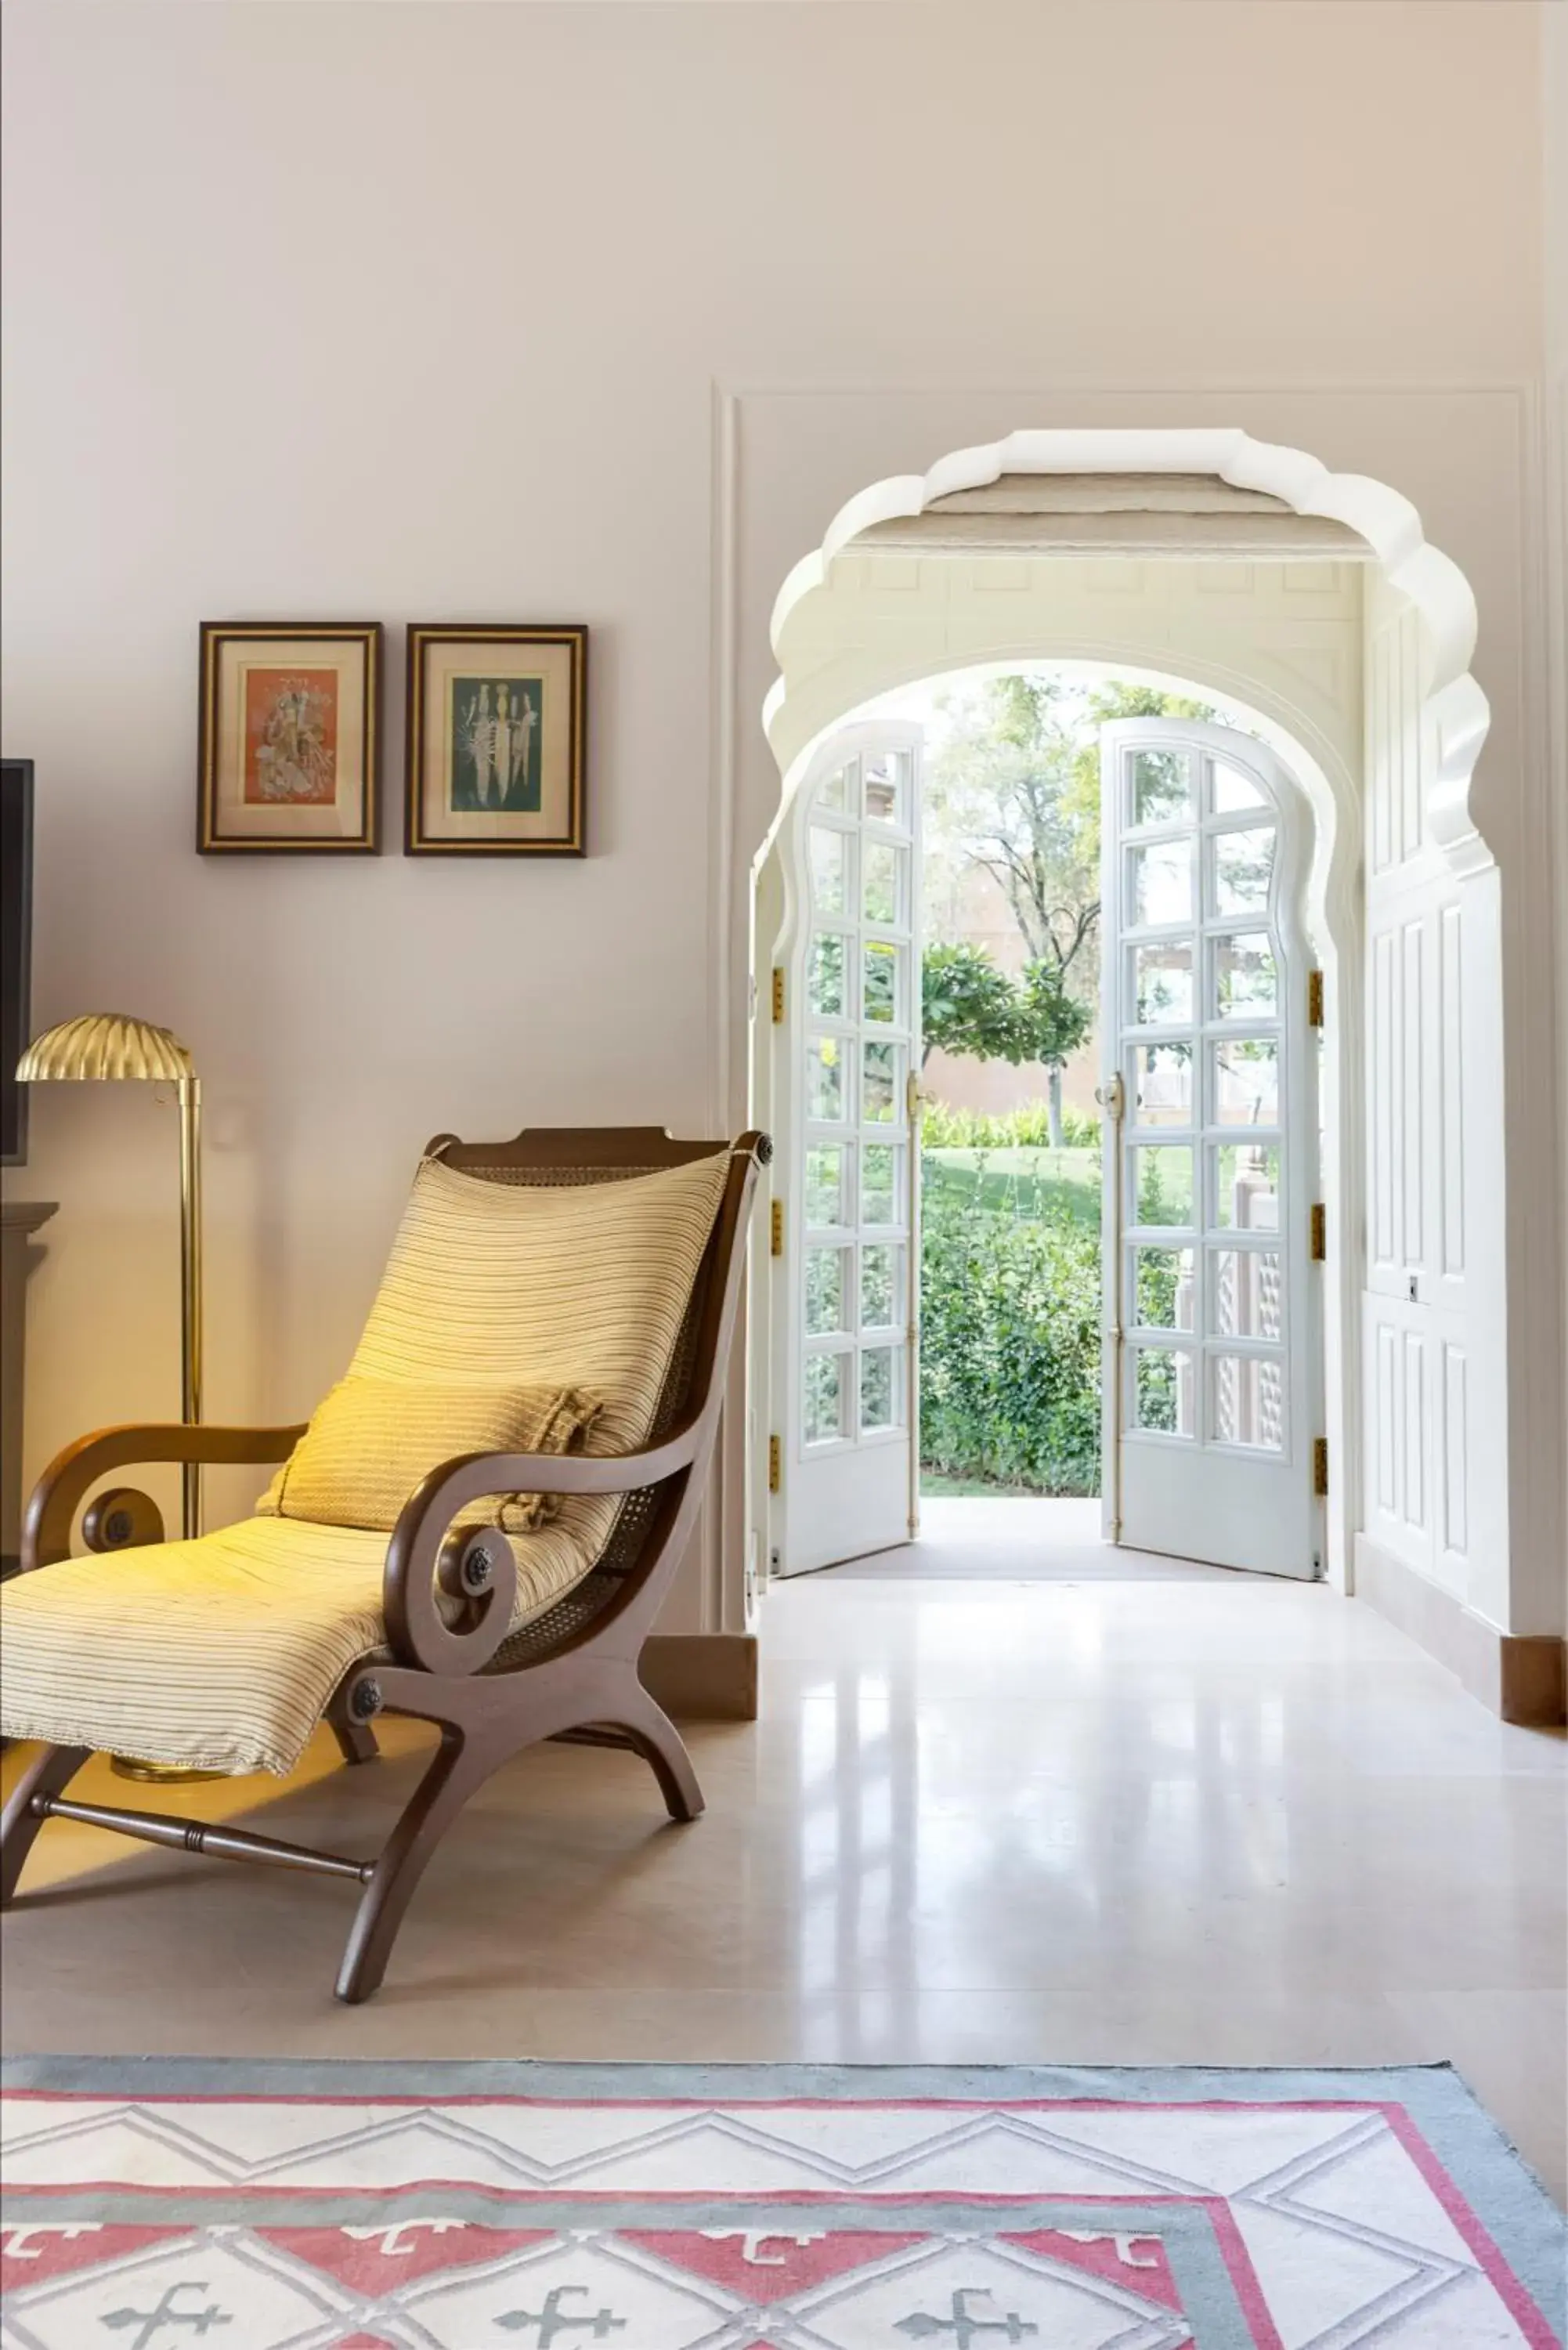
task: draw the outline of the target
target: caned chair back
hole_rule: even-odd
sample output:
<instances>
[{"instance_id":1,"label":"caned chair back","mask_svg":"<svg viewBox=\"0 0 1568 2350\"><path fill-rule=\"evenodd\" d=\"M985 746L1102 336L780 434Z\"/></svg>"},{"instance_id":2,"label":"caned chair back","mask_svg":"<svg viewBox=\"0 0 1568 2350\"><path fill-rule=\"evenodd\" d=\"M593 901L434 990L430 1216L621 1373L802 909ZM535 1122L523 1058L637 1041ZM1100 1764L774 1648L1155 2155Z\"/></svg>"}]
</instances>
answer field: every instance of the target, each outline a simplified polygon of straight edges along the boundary
<instances>
[{"instance_id":1,"label":"caned chair back","mask_svg":"<svg viewBox=\"0 0 1568 2350\"><path fill-rule=\"evenodd\" d=\"M658 1128L625 1128L525 1129L508 1142L471 1144L444 1133L433 1139L426 1154L471 1177L512 1186L549 1187L608 1184L729 1152L731 1164L718 1214L696 1274L647 1441L653 1446L697 1419L704 1423L702 1440L688 1479L700 1478L707 1469L722 1399L721 1378L727 1328L734 1318L743 1263L746 1219L756 1170L772 1159L771 1140L752 1130L734 1139L677 1139ZM623 1604L662 1560L665 1581L677 1563L665 1540L682 1497L668 1483L628 1494L595 1569L556 1606L515 1634L498 1650L491 1669L514 1669L584 1637L614 1600Z\"/></svg>"}]
</instances>

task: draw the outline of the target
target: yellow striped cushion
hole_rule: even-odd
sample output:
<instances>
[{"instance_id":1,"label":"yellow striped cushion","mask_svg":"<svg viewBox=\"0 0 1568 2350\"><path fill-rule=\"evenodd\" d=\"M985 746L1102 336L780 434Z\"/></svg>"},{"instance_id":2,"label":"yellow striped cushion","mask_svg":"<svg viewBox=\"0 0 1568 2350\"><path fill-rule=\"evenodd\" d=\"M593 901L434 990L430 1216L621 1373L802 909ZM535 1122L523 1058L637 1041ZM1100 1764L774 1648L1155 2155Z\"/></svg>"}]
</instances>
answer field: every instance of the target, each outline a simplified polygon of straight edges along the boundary
<instances>
[{"instance_id":1,"label":"yellow striped cushion","mask_svg":"<svg viewBox=\"0 0 1568 2350\"><path fill-rule=\"evenodd\" d=\"M63 1562L5 1585L0 1723L8 1736L72 1743L191 1769L286 1773L293 1768L344 1672L386 1639L381 1607L386 1534L259 1516L191 1541ZM518 1566L517 1626L542 1613L579 1580L588 1562L568 1531L554 1525L508 1539Z\"/></svg>"},{"instance_id":2,"label":"yellow striped cushion","mask_svg":"<svg viewBox=\"0 0 1568 2350\"><path fill-rule=\"evenodd\" d=\"M306 1433L256 1505L257 1513L390 1532L409 1497L430 1471L454 1457L479 1451L568 1452L579 1450L599 1408L573 1388L468 1387L451 1382L414 1382L350 1378L337 1383L313 1415ZM484 1497L461 1512L454 1524L498 1523L512 1531L524 1532L556 1515L558 1497L535 1492Z\"/></svg>"}]
</instances>

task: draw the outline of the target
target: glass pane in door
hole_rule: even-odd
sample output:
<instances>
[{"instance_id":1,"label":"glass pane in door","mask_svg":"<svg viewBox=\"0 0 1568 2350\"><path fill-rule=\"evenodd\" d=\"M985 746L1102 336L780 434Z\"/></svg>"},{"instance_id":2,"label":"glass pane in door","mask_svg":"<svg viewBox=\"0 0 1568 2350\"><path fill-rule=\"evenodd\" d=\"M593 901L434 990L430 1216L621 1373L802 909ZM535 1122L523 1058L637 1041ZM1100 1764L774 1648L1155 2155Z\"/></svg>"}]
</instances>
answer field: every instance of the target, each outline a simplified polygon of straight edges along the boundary
<instances>
[{"instance_id":1,"label":"glass pane in door","mask_svg":"<svg viewBox=\"0 0 1568 2350\"><path fill-rule=\"evenodd\" d=\"M1190 1332L1194 1328L1195 1253L1191 1248L1142 1246L1133 1250L1134 1273L1133 1277L1134 1320L1137 1327Z\"/></svg>"},{"instance_id":2,"label":"glass pane in door","mask_svg":"<svg viewBox=\"0 0 1568 2350\"><path fill-rule=\"evenodd\" d=\"M863 947L863 1011L866 1021L890 1024L898 1018L901 949L888 941L871 941Z\"/></svg>"},{"instance_id":3,"label":"glass pane in door","mask_svg":"<svg viewBox=\"0 0 1568 2350\"><path fill-rule=\"evenodd\" d=\"M849 835L839 829L814 824L810 828L810 857L813 900L818 914L844 915L848 910L847 875Z\"/></svg>"},{"instance_id":4,"label":"glass pane in door","mask_svg":"<svg viewBox=\"0 0 1568 2350\"><path fill-rule=\"evenodd\" d=\"M1279 1055L1276 1038L1237 1038L1218 1040L1210 1045L1213 1083L1213 1122L1220 1125L1273 1127L1279 1122Z\"/></svg>"},{"instance_id":5,"label":"glass pane in door","mask_svg":"<svg viewBox=\"0 0 1568 2350\"><path fill-rule=\"evenodd\" d=\"M1128 922L1134 928L1152 928L1190 921L1192 915L1192 881L1193 841L1189 836L1158 842L1128 850Z\"/></svg>"},{"instance_id":6,"label":"glass pane in door","mask_svg":"<svg viewBox=\"0 0 1568 2350\"><path fill-rule=\"evenodd\" d=\"M1143 750L1133 753L1130 762L1130 823L1136 827L1182 821L1194 816L1190 756L1183 751Z\"/></svg>"},{"instance_id":7,"label":"glass pane in door","mask_svg":"<svg viewBox=\"0 0 1568 2350\"><path fill-rule=\"evenodd\" d=\"M1270 1451L1280 1451L1283 1440L1283 1394L1282 1365L1276 1358L1218 1353L1212 1359L1212 1425L1215 1440Z\"/></svg>"},{"instance_id":8,"label":"glass pane in door","mask_svg":"<svg viewBox=\"0 0 1568 2350\"><path fill-rule=\"evenodd\" d=\"M865 1123L891 1123L902 1114L899 1097L902 1069L901 1048L892 1044L867 1041L863 1047L863 1074L860 1117Z\"/></svg>"},{"instance_id":9,"label":"glass pane in door","mask_svg":"<svg viewBox=\"0 0 1568 2350\"><path fill-rule=\"evenodd\" d=\"M806 1107L808 1118L820 1122L841 1122L845 1116L843 1049L837 1037L815 1037L807 1043Z\"/></svg>"},{"instance_id":10,"label":"glass pane in door","mask_svg":"<svg viewBox=\"0 0 1568 2350\"><path fill-rule=\"evenodd\" d=\"M1211 1332L1221 1336L1277 1340L1281 1335L1281 1258L1276 1249L1216 1249L1210 1253L1210 1313Z\"/></svg>"},{"instance_id":11,"label":"glass pane in door","mask_svg":"<svg viewBox=\"0 0 1568 2350\"><path fill-rule=\"evenodd\" d=\"M902 1322L903 1250L896 1244L867 1243L861 1249L860 1321L863 1329L879 1329L896 1326Z\"/></svg>"},{"instance_id":12,"label":"glass pane in door","mask_svg":"<svg viewBox=\"0 0 1568 2350\"><path fill-rule=\"evenodd\" d=\"M1273 826L1224 831L1212 836L1210 912L1219 918L1267 910L1276 837Z\"/></svg>"},{"instance_id":13,"label":"glass pane in door","mask_svg":"<svg viewBox=\"0 0 1568 2350\"><path fill-rule=\"evenodd\" d=\"M1211 943L1214 963L1214 1013L1220 1018L1245 1017L1256 1019L1272 1017L1277 1011L1277 974L1272 943L1268 932L1257 931L1214 938Z\"/></svg>"},{"instance_id":14,"label":"glass pane in door","mask_svg":"<svg viewBox=\"0 0 1568 2350\"><path fill-rule=\"evenodd\" d=\"M867 1225L883 1226L900 1222L902 1202L901 1177L902 1151L898 1146L868 1142L861 1146L861 1221Z\"/></svg>"},{"instance_id":15,"label":"glass pane in door","mask_svg":"<svg viewBox=\"0 0 1568 2350\"><path fill-rule=\"evenodd\" d=\"M1193 1018L1192 948L1189 941L1170 941L1140 946L1132 950L1132 993L1137 1024L1145 1026L1186 1024Z\"/></svg>"},{"instance_id":16,"label":"glass pane in door","mask_svg":"<svg viewBox=\"0 0 1568 2350\"><path fill-rule=\"evenodd\" d=\"M903 825L908 821L908 801L912 759L909 752L897 750L864 758L864 814L869 821Z\"/></svg>"},{"instance_id":17,"label":"glass pane in door","mask_svg":"<svg viewBox=\"0 0 1568 2350\"><path fill-rule=\"evenodd\" d=\"M805 1214L808 1227L839 1227L850 1221L846 1200L846 1149L841 1145L814 1145L806 1150L805 1174Z\"/></svg>"},{"instance_id":18,"label":"glass pane in door","mask_svg":"<svg viewBox=\"0 0 1568 2350\"><path fill-rule=\"evenodd\" d=\"M824 1019L841 1019L846 1015L845 962L846 940L838 933L819 931L813 935L807 973L809 1006L814 1014Z\"/></svg>"},{"instance_id":19,"label":"glass pane in door","mask_svg":"<svg viewBox=\"0 0 1568 2350\"><path fill-rule=\"evenodd\" d=\"M903 920L904 872L908 852L895 845L868 838L864 845L862 858L862 920L891 926Z\"/></svg>"},{"instance_id":20,"label":"glass pane in door","mask_svg":"<svg viewBox=\"0 0 1568 2350\"><path fill-rule=\"evenodd\" d=\"M892 1428L899 1423L897 1405L898 1350L889 1345L864 1349L860 1357L860 1428L863 1432Z\"/></svg>"},{"instance_id":21,"label":"glass pane in door","mask_svg":"<svg viewBox=\"0 0 1568 2350\"><path fill-rule=\"evenodd\" d=\"M1189 1350L1140 1345L1132 1350L1133 1363L1134 1424L1139 1429L1189 1439L1196 1433L1194 1356Z\"/></svg>"},{"instance_id":22,"label":"glass pane in door","mask_svg":"<svg viewBox=\"0 0 1568 2350\"><path fill-rule=\"evenodd\" d=\"M1210 1212L1215 1225L1243 1230L1278 1230L1280 1219L1279 1178L1279 1152L1276 1146L1248 1143L1221 1145L1211 1148L1215 1183Z\"/></svg>"},{"instance_id":23,"label":"glass pane in door","mask_svg":"<svg viewBox=\"0 0 1568 2350\"><path fill-rule=\"evenodd\" d=\"M806 1357L805 1366L805 1438L807 1445L837 1440L845 1433L844 1416L846 1395L844 1367L854 1357L840 1353L813 1353Z\"/></svg>"},{"instance_id":24,"label":"glass pane in door","mask_svg":"<svg viewBox=\"0 0 1568 2350\"><path fill-rule=\"evenodd\" d=\"M1168 1044L1142 1045L1134 1049L1133 1122L1141 1127L1187 1127L1193 1122L1193 1047L1189 1042L1172 1042Z\"/></svg>"},{"instance_id":25,"label":"glass pane in door","mask_svg":"<svg viewBox=\"0 0 1568 2350\"><path fill-rule=\"evenodd\" d=\"M1210 806L1216 815L1268 806L1266 797L1254 781L1239 768L1223 760L1215 760L1211 764Z\"/></svg>"},{"instance_id":26,"label":"glass pane in door","mask_svg":"<svg viewBox=\"0 0 1568 2350\"><path fill-rule=\"evenodd\" d=\"M846 1275L848 1251L840 1248L813 1247L806 1251L805 1272L805 1325L808 1335L832 1335L846 1329L847 1284Z\"/></svg>"},{"instance_id":27,"label":"glass pane in door","mask_svg":"<svg viewBox=\"0 0 1568 2350\"><path fill-rule=\"evenodd\" d=\"M1193 1150L1182 1145L1136 1146L1130 1152L1134 1221L1140 1226L1157 1228L1189 1226L1193 1220Z\"/></svg>"}]
</instances>

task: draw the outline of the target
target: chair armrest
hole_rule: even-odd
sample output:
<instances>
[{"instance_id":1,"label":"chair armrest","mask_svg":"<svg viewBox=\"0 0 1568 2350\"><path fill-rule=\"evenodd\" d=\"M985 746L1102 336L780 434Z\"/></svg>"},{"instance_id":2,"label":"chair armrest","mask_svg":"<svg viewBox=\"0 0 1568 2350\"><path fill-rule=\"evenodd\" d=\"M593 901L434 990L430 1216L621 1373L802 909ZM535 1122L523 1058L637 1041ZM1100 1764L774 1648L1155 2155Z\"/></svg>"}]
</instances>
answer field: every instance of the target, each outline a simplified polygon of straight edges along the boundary
<instances>
[{"instance_id":1,"label":"chair armrest","mask_svg":"<svg viewBox=\"0 0 1568 2350\"><path fill-rule=\"evenodd\" d=\"M305 1423L286 1427L247 1429L207 1424L131 1424L102 1430L65 1448L45 1470L30 1497L22 1540L21 1561L23 1571L56 1563L70 1556L70 1533L78 1506L90 1487L110 1471L132 1463L269 1464L286 1459L305 1431ZM144 1495L134 1494L140 1542L162 1540L162 1522L155 1505Z\"/></svg>"},{"instance_id":2,"label":"chair armrest","mask_svg":"<svg viewBox=\"0 0 1568 2350\"><path fill-rule=\"evenodd\" d=\"M506 1636L515 1599L516 1566L509 1544L491 1527L447 1538L452 1521L470 1502L493 1493L540 1492L561 1496L621 1494L659 1484L691 1468L701 1446L714 1406L676 1427L659 1444L621 1455L476 1453L452 1459L429 1473L403 1507L389 1545L382 1589L389 1643L399 1662L432 1672L467 1675L487 1661ZM437 1586L469 1603L469 1623L456 1627L446 1621L436 1601Z\"/></svg>"}]
</instances>

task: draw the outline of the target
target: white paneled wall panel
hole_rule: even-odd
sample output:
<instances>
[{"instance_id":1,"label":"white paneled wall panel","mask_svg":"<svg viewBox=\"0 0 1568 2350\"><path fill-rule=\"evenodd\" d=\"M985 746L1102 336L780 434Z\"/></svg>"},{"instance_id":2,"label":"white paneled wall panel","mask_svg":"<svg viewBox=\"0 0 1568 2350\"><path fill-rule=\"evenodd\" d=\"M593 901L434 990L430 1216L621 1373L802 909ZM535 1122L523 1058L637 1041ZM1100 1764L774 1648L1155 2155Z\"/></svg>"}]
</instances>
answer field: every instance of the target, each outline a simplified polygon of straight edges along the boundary
<instances>
[{"instance_id":1,"label":"white paneled wall panel","mask_svg":"<svg viewBox=\"0 0 1568 2350\"><path fill-rule=\"evenodd\" d=\"M1440 1191L1441 1274L1446 1281L1462 1279L1465 1269L1465 1191L1464 1179L1465 1093L1462 1041L1464 1013L1461 910L1458 902L1442 906L1438 917L1440 1129L1441 1146L1435 1169Z\"/></svg>"},{"instance_id":2,"label":"white paneled wall panel","mask_svg":"<svg viewBox=\"0 0 1568 2350\"><path fill-rule=\"evenodd\" d=\"M1423 1045L1425 1025L1425 972L1428 923L1420 918L1402 922L1399 934L1399 982L1397 1036L1397 1089L1401 1109L1396 1130L1399 1184L1401 1254L1406 1274L1418 1273L1425 1262L1423 1201L1427 1105L1426 1066Z\"/></svg>"},{"instance_id":3,"label":"white paneled wall panel","mask_svg":"<svg viewBox=\"0 0 1568 2350\"><path fill-rule=\"evenodd\" d=\"M1394 937L1386 931L1370 941L1371 983L1368 991L1371 1009L1368 1069L1379 1072L1385 1082L1371 1085L1367 1125L1372 1146L1368 1189L1372 1207L1370 1251L1374 1277L1397 1275L1401 1266L1395 1183L1396 1108L1392 1073L1397 1066L1397 979Z\"/></svg>"},{"instance_id":4,"label":"white paneled wall panel","mask_svg":"<svg viewBox=\"0 0 1568 2350\"><path fill-rule=\"evenodd\" d=\"M1368 1160L1364 1520L1371 1538L1474 1605L1477 1526L1496 1523L1493 1491L1503 1464L1480 1459L1491 1420L1469 1324L1475 1304L1467 1216L1476 1189L1477 1116L1500 1116L1490 1105L1499 1073L1475 1069L1465 1050L1476 1023L1468 982L1487 942L1469 934L1490 901L1455 873L1428 837L1426 811L1436 772L1436 733L1422 703L1425 652L1416 612L1379 582L1369 592L1366 693L1367 922L1366 1128Z\"/></svg>"},{"instance_id":5,"label":"white paneled wall panel","mask_svg":"<svg viewBox=\"0 0 1568 2350\"><path fill-rule=\"evenodd\" d=\"M1406 1527L1417 1536L1427 1529L1426 1482L1429 1395L1428 1373L1428 1351L1425 1333L1407 1327L1403 1334L1403 1382L1402 1514Z\"/></svg>"},{"instance_id":6,"label":"white paneled wall panel","mask_svg":"<svg viewBox=\"0 0 1568 2350\"><path fill-rule=\"evenodd\" d=\"M1469 1549L1467 1354L1462 1347L1446 1343L1442 1351L1442 1522L1439 1531L1440 1546L1451 1564L1445 1580L1453 1580L1453 1563L1464 1561Z\"/></svg>"}]
</instances>

